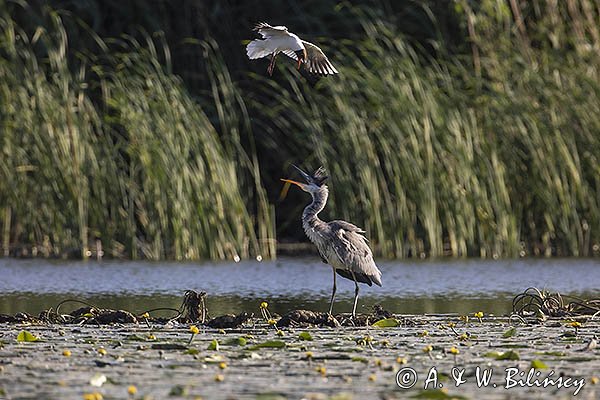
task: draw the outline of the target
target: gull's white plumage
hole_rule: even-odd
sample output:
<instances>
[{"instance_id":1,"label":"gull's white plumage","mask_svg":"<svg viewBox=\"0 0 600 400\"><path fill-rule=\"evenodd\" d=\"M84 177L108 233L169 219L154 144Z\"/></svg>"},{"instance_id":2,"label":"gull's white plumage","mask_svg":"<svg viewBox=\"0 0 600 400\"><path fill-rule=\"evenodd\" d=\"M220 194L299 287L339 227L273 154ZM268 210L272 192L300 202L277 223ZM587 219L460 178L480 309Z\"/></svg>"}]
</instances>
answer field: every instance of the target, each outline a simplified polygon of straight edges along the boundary
<instances>
[{"instance_id":1,"label":"gull's white plumage","mask_svg":"<svg viewBox=\"0 0 600 400\"><path fill-rule=\"evenodd\" d=\"M303 64L310 73L324 75L336 74L338 71L331 63L321 49L317 46L309 42L303 40L293 33L289 32L286 26L274 26L264 23L258 23L254 29L261 35L262 39L256 39L250 42L246 47L247 55L250 59L256 59L270 56L271 60L267 71L271 75L273 71L276 58L280 52L297 61L298 69Z\"/></svg>"}]
</instances>

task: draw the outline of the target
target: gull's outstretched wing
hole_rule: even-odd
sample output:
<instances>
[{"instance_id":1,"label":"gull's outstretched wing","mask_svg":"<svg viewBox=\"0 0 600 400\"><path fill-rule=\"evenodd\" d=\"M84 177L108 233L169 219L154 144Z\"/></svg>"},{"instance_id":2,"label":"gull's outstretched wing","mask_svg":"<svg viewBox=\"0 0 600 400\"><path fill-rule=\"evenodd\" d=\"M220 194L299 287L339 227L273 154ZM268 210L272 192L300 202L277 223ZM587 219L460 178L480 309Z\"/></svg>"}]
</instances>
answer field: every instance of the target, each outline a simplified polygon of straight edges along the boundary
<instances>
[{"instance_id":1,"label":"gull's outstretched wing","mask_svg":"<svg viewBox=\"0 0 600 400\"><path fill-rule=\"evenodd\" d=\"M311 73L319 75L332 75L338 73L337 69L333 66L327 57L319 47L309 42L303 40L302 43L305 47L307 55L305 65L306 69ZM284 50L283 53L295 60L299 59L293 51L288 51Z\"/></svg>"},{"instance_id":2,"label":"gull's outstretched wing","mask_svg":"<svg viewBox=\"0 0 600 400\"><path fill-rule=\"evenodd\" d=\"M272 26L264 22L259 22L261 23L256 24L253 30L258 32L262 37L266 39L275 36L280 36L289 35L287 27L283 26Z\"/></svg>"}]
</instances>

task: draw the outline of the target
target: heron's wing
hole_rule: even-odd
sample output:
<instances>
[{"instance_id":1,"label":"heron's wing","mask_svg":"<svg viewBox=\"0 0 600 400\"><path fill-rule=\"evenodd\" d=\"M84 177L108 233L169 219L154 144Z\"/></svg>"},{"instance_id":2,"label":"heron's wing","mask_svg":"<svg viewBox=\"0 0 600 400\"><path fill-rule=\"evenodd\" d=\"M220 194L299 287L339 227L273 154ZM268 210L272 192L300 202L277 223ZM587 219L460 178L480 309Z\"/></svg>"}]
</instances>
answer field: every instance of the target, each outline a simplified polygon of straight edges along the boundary
<instances>
[{"instance_id":1,"label":"heron's wing","mask_svg":"<svg viewBox=\"0 0 600 400\"><path fill-rule=\"evenodd\" d=\"M327 57L319 47L309 42L301 40L305 48L307 56L305 62L306 68L310 73L320 75L332 75L338 73L337 69L333 66ZM283 50L282 53L295 60L298 60L296 53L290 50Z\"/></svg>"},{"instance_id":2,"label":"heron's wing","mask_svg":"<svg viewBox=\"0 0 600 400\"><path fill-rule=\"evenodd\" d=\"M284 36L289 34L287 27L283 26L272 26L263 22L259 22L261 23L256 24L253 30L258 32L263 38L269 38L275 36Z\"/></svg>"},{"instance_id":3,"label":"heron's wing","mask_svg":"<svg viewBox=\"0 0 600 400\"><path fill-rule=\"evenodd\" d=\"M355 230L347 230L339 227L340 222L344 223L353 229L360 229L346 221L334 221L331 244L341 264L345 267L347 274L352 279L351 270L359 281L370 285L373 282L381 287L381 273L375 264L371 250L368 245L365 237ZM340 273L341 276L348 277L341 273Z\"/></svg>"},{"instance_id":4,"label":"heron's wing","mask_svg":"<svg viewBox=\"0 0 600 400\"><path fill-rule=\"evenodd\" d=\"M335 230L339 229L343 229L347 231L361 233L365 233L365 231L361 228L360 228L353 224L342 220L335 220L328 223L331 228Z\"/></svg>"}]
</instances>

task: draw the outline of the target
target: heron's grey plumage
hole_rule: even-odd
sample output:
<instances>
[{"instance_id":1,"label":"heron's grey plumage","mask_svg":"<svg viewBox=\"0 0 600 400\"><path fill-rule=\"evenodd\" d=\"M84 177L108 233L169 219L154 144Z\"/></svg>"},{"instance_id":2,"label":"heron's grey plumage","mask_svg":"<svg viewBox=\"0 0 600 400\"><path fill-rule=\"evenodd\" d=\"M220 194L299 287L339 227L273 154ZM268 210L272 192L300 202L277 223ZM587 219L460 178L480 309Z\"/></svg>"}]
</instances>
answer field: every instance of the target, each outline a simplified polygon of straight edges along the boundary
<instances>
[{"instance_id":1,"label":"heron's grey plumage","mask_svg":"<svg viewBox=\"0 0 600 400\"><path fill-rule=\"evenodd\" d=\"M355 281L356 286L353 313L355 315L356 304L358 296L358 282L365 283L370 286L374 283L381 286L381 273L374 261L372 252L364 235L365 231L351 223L340 220L324 222L317 216L325 207L329 195L328 187L324 183L326 178L324 169L320 168L312 175L307 174L300 169L296 167L307 181L308 185L299 186L310 193L313 201L303 210L302 221L304 230L309 239L315 244L323 260L334 268L334 282L330 308L331 313L336 290L335 273L345 278Z\"/></svg>"}]
</instances>

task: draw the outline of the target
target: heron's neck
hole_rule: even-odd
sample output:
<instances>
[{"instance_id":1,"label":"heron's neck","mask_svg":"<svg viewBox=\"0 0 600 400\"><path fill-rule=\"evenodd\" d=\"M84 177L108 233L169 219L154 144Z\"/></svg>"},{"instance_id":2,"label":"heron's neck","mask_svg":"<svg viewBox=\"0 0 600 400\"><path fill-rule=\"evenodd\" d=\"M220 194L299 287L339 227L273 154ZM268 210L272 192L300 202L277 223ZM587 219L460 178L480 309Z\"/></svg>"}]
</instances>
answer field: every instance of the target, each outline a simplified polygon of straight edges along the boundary
<instances>
[{"instance_id":1,"label":"heron's neck","mask_svg":"<svg viewBox=\"0 0 600 400\"><path fill-rule=\"evenodd\" d=\"M303 215L303 224L306 230L308 228L313 228L321 222L322 222L318 217L318 213L322 211L326 204L328 197L328 188L324 184L318 192L311 193L313 200L304 210Z\"/></svg>"}]
</instances>

